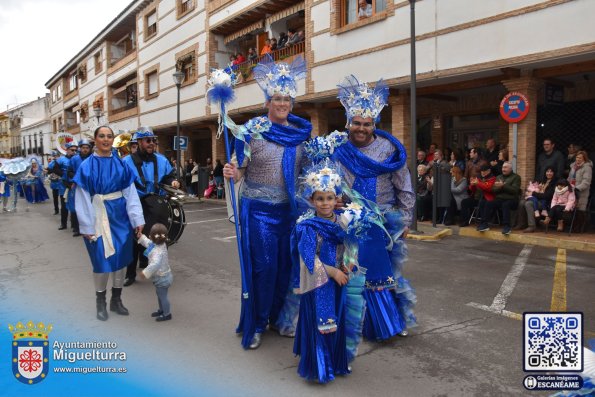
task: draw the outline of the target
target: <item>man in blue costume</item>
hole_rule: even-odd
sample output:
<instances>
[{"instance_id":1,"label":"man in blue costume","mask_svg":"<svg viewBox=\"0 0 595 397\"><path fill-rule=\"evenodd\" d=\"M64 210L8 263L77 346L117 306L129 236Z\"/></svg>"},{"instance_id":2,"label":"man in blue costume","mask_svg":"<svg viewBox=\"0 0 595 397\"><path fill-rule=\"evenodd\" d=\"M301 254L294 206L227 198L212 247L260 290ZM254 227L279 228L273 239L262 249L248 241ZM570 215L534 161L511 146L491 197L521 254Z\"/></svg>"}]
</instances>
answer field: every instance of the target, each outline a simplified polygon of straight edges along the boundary
<instances>
[{"instance_id":1,"label":"man in blue costume","mask_svg":"<svg viewBox=\"0 0 595 397\"><path fill-rule=\"evenodd\" d=\"M300 56L290 65L283 63L276 64L269 55L253 69L254 77L265 94L268 115L251 119L240 128L241 132L236 135L234 161L224 166L224 176L239 183L240 178L245 178L240 195L241 237L245 283L242 299L241 319L236 332L242 333L242 347L255 349L260 346L263 334L268 324L275 325L287 293L291 269L290 246L290 233L297 218L297 207L295 199L297 178L302 164L303 142L310 137L312 127L310 122L290 113L297 91L296 81L306 76L306 64Z\"/></svg>"},{"instance_id":2,"label":"man in blue costume","mask_svg":"<svg viewBox=\"0 0 595 397\"><path fill-rule=\"evenodd\" d=\"M132 169L123 162L112 150L114 135L113 131L107 125L96 128L94 135L97 151L81 164L74 178L76 185L76 209L80 222L80 229L92 264L96 298L97 319L105 322L108 318L106 296L107 284L111 273L113 284L109 310L121 315L129 315L121 300L125 269L131 260L134 241L132 237L143 229L144 220L137 190L134 185L135 178Z\"/></svg>"},{"instance_id":3,"label":"man in blue costume","mask_svg":"<svg viewBox=\"0 0 595 397\"><path fill-rule=\"evenodd\" d=\"M58 230L62 230L67 229L67 223L69 211L66 201L68 196L69 189L72 183L72 179L69 175L70 162L72 157L76 155L78 148L77 142L70 142L66 144L66 155L60 157L55 161L54 172L61 176L61 185L59 186L58 193L60 197L60 204L61 224ZM78 229L78 221L71 215L71 227Z\"/></svg>"},{"instance_id":4,"label":"man in blue costume","mask_svg":"<svg viewBox=\"0 0 595 397\"><path fill-rule=\"evenodd\" d=\"M392 248L385 231L376 225L368 230L368 240L359 245L359 264L368 269L366 276L366 287L364 292L367 308L364 326L364 337L373 340L385 340L395 335L407 336L407 327L415 326L415 317L412 310L415 300L415 295L407 280L401 276L402 265L406 257L406 250L403 239L406 235L411 221L416 198L411 185L410 175L406 165L406 151L402 144L389 133L375 128L375 123L380 120L380 112L387 103L389 90L381 79L372 90L366 83L360 84L353 75L347 77L339 87L338 97L346 110L349 141L336 149L332 159L341 165L345 183L366 199L377 203L385 218L385 227L393 241Z\"/></svg>"},{"instance_id":5,"label":"man in blue costume","mask_svg":"<svg viewBox=\"0 0 595 397\"><path fill-rule=\"evenodd\" d=\"M79 143L79 153L73 156L70 161L69 173L68 177L72 180L82 162L90 156L92 152L92 147L91 142L87 139L82 139ZM71 218L73 226L73 237L77 237L81 235L79 229L79 224L77 214L75 208L75 191L76 187L74 183L71 183L68 199L68 205L69 209L72 213Z\"/></svg>"},{"instance_id":6,"label":"man in blue costume","mask_svg":"<svg viewBox=\"0 0 595 397\"><path fill-rule=\"evenodd\" d=\"M52 159L48 165L48 170L50 182L50 187L52 191L54 208L54 215L59 215L59 194L60 186L62 185L61 178L54 172L54 168L59 157L60 157L60 153L57 151L52 151Z\"/></svg>"},{"instance_id":7,"label":"man in blue costume","mask_svg":"<svg viewBox=\"0 0 595 397\"><path fill-rule=\"evenodd\" d=\"M167 205L163 199L165 193L158 184L170 185L174 188L179 188L179 183L175 178L175 171L165 156L156 152L157 137L150 127L141 127L132 138L138 142L138 150L134 153L123 158L123 162L131 168L135 177L135 183L141 202L145 219L144 234L148 235L151 227L156 223L168 224L168 212ZM136 277L137 261L141 268L146 268L148 258L141 254L145 248L135 242L132 260L128 266L124 286L131 286L135 281Z\"/></svg>"}]
</instances>

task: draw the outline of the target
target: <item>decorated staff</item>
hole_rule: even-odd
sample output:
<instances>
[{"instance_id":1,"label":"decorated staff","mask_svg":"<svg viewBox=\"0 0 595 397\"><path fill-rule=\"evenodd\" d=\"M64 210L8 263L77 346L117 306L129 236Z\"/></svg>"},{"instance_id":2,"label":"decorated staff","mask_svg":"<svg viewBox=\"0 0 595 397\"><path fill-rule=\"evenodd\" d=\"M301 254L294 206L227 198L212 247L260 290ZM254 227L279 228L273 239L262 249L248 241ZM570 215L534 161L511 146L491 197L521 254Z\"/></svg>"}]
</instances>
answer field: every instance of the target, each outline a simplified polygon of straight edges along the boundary
<instances>
[{"instance_id":1,"label":"decorated staff","mask_svg":"<svg viewBox=\"0 0 595 397\"><path fill-rule=\"evenodd\" d=\"M290 113L297 93L297 81L306 76L306 66L303 58L297 57L291 64L274 62L269 55L253 68L253 76L265 94L268 115L253 118L243 125L237 126L224 114L220 115L224 124L235 136L235 156L223 168L224 177L237 182L244 177L240 202L240 227L243 268L246 289L242 296L241 318L236 332L242 333L242 347L256 349L261 345L262 337L267 328L277 330L282 335L293 336L296 329L286 329L278 324L281 309L286 301L291 269L290 232L298 215L295 197L297 178L302 164L303 144L310 136L312 127L310 122Z\"/></svg>"}]
</instances>

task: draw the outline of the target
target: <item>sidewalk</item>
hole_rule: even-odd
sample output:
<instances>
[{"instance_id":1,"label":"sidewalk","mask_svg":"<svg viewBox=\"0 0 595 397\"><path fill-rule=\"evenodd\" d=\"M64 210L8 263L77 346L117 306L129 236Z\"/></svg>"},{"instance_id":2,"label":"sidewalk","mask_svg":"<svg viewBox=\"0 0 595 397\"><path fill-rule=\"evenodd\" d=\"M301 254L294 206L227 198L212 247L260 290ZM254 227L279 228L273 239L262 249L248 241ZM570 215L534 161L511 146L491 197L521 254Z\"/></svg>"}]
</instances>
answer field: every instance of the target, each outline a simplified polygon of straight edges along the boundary
<instances>
[{"instance_id":1,"label":"sidewalk","mask_svg":"<svg viewBox=\"0 0 595 397\"><path fill-rule=\"evenodd\" d=\"M477 232L474 224L467 227L437 225L435 229L429 222L418 222L418 230L423 231L422 238L418 236L408 236L408 238L419 240L435 240L440 239L448 235L456 235L502 241L507 241L540 246L560 248L589 252L595 252L595 234L591 233L573 233L569 236L567 232L561 233L556 231L555 228L550 228L547 234L543 230L539 229L534 233L525 233L515 230L509 235L502 235L500 226L494 226L490 225L490 231L484 232Z\"/></svg>"}]
</instances>

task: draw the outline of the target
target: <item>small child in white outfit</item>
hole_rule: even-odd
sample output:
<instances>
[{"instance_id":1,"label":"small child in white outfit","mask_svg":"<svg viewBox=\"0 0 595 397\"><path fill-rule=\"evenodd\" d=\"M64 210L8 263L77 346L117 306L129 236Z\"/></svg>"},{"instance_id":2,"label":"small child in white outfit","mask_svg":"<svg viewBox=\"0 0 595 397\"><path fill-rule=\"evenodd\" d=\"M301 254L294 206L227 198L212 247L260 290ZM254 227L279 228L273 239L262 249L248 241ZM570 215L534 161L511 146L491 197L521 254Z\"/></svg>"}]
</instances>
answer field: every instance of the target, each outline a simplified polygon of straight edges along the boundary
<instances>
[{"instance_id":1,"label":"small child in white outfit","mask_svg":"<svg viewBox=\"0 0 595 397\"><path fill-rule=\"evenodd\" d=\"M148 265L142 272L144 276L152 281L156 288L156 293L158 298L159 310L151 314L158 322L170 320L172 319L168 297L168 288L172 285L173 277L168 261L168 254L166 242L167 240L167 229L165 225L158 223L151 227L148 239L145 235L140 233L138 243L147 248L143 254L148 257Z\"/></svg>"}]
</instances>

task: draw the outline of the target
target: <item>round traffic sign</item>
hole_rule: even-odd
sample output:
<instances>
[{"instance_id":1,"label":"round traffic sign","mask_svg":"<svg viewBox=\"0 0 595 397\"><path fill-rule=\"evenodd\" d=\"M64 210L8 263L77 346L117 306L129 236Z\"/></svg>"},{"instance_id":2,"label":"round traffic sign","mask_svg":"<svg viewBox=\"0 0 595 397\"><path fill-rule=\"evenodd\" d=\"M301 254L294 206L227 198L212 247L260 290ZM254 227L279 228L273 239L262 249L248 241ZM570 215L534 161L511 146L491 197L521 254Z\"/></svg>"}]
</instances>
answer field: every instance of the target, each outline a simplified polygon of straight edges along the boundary
<instances>
[{"instance_id":1,"label":"round traffic sign","mask_svg":"<svg viewBox=\"0 0 595 397\"><path fill-rule=\"evenodd\" d=\"M500 113L503 119L510 123L517 123L523 120L527 115L529 111L529 102L527 98L524 94L517 92L511 92L506 95L502 100L500 104Z\"/></svg>"}]
</instances>

